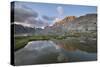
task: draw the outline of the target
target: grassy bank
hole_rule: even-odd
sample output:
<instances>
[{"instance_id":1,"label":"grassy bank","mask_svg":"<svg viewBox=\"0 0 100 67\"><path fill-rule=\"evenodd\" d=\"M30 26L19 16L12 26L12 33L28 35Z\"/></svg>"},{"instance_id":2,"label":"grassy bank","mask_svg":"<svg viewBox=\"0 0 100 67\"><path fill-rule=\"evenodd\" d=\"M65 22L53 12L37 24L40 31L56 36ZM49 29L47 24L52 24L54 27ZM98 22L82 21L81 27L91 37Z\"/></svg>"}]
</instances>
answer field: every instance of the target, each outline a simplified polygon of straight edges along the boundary
<instances>
[{"instance_id":1,"label":"grassy bank","mask_svg":"<svg viewBox=\"0 0 100 67\"><path fill-rule=\"evenodd\" d=\"M60 36L58 35L40 35L26 36L18 36L14 37L15 43L14 51L15 49L15 51L19 49L24 47L26 45L28 45L26 44L30 41L34 41L45 40L51 40L55 39L56 40L60 40L67 39L67 37L75 37L75 38L83 36L84 37L85 37L89 38L87 37L92 38L96 38L96 34L94 33L77 33L71 34L67 33L65 34Z\"/></svg>"}]
</instances>

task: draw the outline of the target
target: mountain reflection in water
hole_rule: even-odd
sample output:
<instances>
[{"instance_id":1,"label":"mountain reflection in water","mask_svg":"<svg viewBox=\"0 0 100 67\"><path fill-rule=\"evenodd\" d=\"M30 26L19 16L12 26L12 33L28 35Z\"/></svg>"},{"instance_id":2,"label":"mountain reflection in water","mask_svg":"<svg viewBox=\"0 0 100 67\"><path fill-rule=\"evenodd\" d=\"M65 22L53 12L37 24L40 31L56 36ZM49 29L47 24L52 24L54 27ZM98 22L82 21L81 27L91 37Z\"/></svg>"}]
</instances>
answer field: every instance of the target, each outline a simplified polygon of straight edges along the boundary
<instances>
[{"instance_id":1,"label":"mountain reflection in water","mask_svg":"<svg viewBox=\"0 0 100 67\"><path fill-rule=\"evenodd\" d=\"M81 51L83 50L78 49L78 47L73 46L73 43L71 43L67 44L64 40L64 42L58 41L32 41L30 42L23 48L15 52L15 65L24 65L37 64L41 64L52 63L67 62L82 61L86 61L95 60L97 59L97 55L96 52L90 53L86 51Z\"/></svg>"}]
</instances>

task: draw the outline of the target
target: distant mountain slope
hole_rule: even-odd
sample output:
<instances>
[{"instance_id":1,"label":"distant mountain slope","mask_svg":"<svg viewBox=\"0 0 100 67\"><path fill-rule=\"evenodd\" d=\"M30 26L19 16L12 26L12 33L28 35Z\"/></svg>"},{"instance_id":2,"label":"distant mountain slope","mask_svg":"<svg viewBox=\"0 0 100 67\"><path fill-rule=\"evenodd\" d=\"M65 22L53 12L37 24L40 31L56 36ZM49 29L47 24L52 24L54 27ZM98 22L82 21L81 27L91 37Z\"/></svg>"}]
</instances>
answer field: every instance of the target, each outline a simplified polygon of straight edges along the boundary
<instances>
[{"instance_id":1,"label":"distant mountain slope","mask_svg":"<svg viewBox=\"0 0 100 67\"><path fill-rule=\"evenodd\" d=\"M43 34L64 34L65 32L69 32L73 31L80 32L92 31L96 31L97 25L97 14L89 14L82 16L78 17L72 16L65 17L65 18L57 22L52 26L49 26L45 28L43 32L46 32Z\"/></svg>"},{"instance_id":2,"label":"distant mountain slope","mask_svg":"<svg viewBox=\"0 0 100 67\"><path fill-rule=\"evenodd\" d=\"M16 24L11 24L14 25L14 34L19 36L20 35L24 35L22 34L29 35L33 35L33 34L37 35L39 33L40 34L43 29L39 28L36 28L28 27Z\"/></svg>"},{"instance_id":3,"label":"distant mountain slope","mask_svg":"<svg viewBox=\"0 0 100 67\"><path fill-rule=\"evenodd\" d=\"M34 33L35 29L34 28L26 27L21 25L15 24L11 24L14 25L14 33L17 34L21 34L30 33Z\"/></svg>"},{"instance_id":4,"label":"distant mountain slope","mask_svg":"<svg viewBox=\"0 0 100 67\"><path fill-rule=\"evenodd\" d=\"M39 28L35 28L27 27L21 25L13 24L14 26L14 30L15 28L14 33L17 34L25 34L26 33L38 35L50 35L48 34L52 35L50 34L57 35L62 35L67 32L85 32L96 31L97 29L97 14L89 14L82 16L78 17L74 16L67 16L63 19L59 21L55 22L56 23L52 26L48 26L43 29Z\"/></svg>"}]
</instances>

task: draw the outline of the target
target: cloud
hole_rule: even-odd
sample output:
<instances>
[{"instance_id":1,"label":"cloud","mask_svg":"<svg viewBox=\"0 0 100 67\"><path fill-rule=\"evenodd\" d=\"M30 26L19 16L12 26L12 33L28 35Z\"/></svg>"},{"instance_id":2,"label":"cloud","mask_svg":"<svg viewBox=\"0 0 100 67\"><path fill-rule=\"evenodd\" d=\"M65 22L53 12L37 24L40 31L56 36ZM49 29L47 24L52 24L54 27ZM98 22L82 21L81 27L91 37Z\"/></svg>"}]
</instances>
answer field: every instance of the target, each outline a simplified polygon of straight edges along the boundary
<instances>
[{"instance_id":1,"label":"cloud","mask_svg":"<svg viewBox=\"0 0 100 67\"><path fill-rule=\"evenodd\" d=\"M38 17L38 13L36 11L29 9L25 8L25 6L18 3L15 3L14 14L14 21L18 21L21 22L19 21L24 22L27 18L31 17L35 18Z\"/></svg>"},{"instance_id":2,"label":"cloud","mask_svg":"<svg viewBox=\"0 0 100 67\"><path fill-rule=\"evenodd\" d=\"M28 18L27 22L26 23L30 22L32 28L33 27L44 27L50 25L48 23L40 19Z\"/></svg>"},{"instance_id":3,"label":"cloud","mask_svg":"<svg viewBox=\"0 0 100 67\"><path fill-rule=\"evenodd\" d=\"M41 27L42 28L48 25L48 23L43 21L44 20L39 19L39 17L37 16L39 16L38 12L37 12L32 8L29 7L31 6L26 6L30 3L25 3L21 2L23 3L19 2L15 2L15 4L14 9L12 6L11 10L12 9L11 11L13 15L13 8L14 10L14 23L17 24L30 27Z\"/></svg>"},{"instance_id":4,"label":"cloud","mask_svg":"<svg viewBox=\"0 0 100 67\"><path fill-rule=\"evenodd\" d=\"M53 21L56 17L44 16L42 16L43 19L49 21Z\"/></svg>"},{"instance_id":5,"label":"cloud","mask_svg":"<svg viewBox=\"0 0 100 67\"><path fill-rule=\"evenodd\" d=\"M56 19L52 22L58 22L62 20L59 18L54 18Z\"/></svg>"},{"instance_id":6,"label":"cloud","mask_svg":"<svg viewBox=\"0 0 100 67\"><path fill-rule=\"evenodd\" d=\"M13 23L18 24L24 26L30 27L35 28L33 27L38 28L42 28L49 25L48 23L43 21L40 19L35 19L31 17L32 18L27 18L29 19L25 20L25 22L15 22Z\"/></svg>"},{"instance_id":7,"label":"cloud","mask_svg":"<svg viewBox=\"0 0 100 67\"><path fill-rule=\"evenodd\" d=\"M61 15L64 13L63 7L59 6L58 5L57 10L58 14Z\"/></svg>"}]
</instances>

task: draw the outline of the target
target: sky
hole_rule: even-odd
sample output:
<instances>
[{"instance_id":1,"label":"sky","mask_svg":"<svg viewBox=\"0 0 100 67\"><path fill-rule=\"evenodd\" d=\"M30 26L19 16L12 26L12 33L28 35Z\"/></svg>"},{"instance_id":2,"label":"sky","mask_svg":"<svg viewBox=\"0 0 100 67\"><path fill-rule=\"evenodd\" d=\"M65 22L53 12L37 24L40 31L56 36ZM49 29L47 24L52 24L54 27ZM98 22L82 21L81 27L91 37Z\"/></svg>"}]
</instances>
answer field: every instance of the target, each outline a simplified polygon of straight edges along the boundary
<instances>
[{"instance_id":1,"label":"sky","mask_svg":"<svg viewBox=\"0 0 100 67\"><path fill-rule=\"evenodd\" d=\"M64 18L64 17L69 16L76 16L78 17L82 15L94 13L97 13L97 7L95 6L88 6L76 5L60 4L55 4L41 3L25 2L20 2L16 1L15 3L14 1L14 12L15 10L14 14L15 12L14 17L15 15L14 19L14 23L19 24L25 26L31 27L44 28L45 26L49 26L52 25L57 21Z\"/></svg>"}]
</instances>

